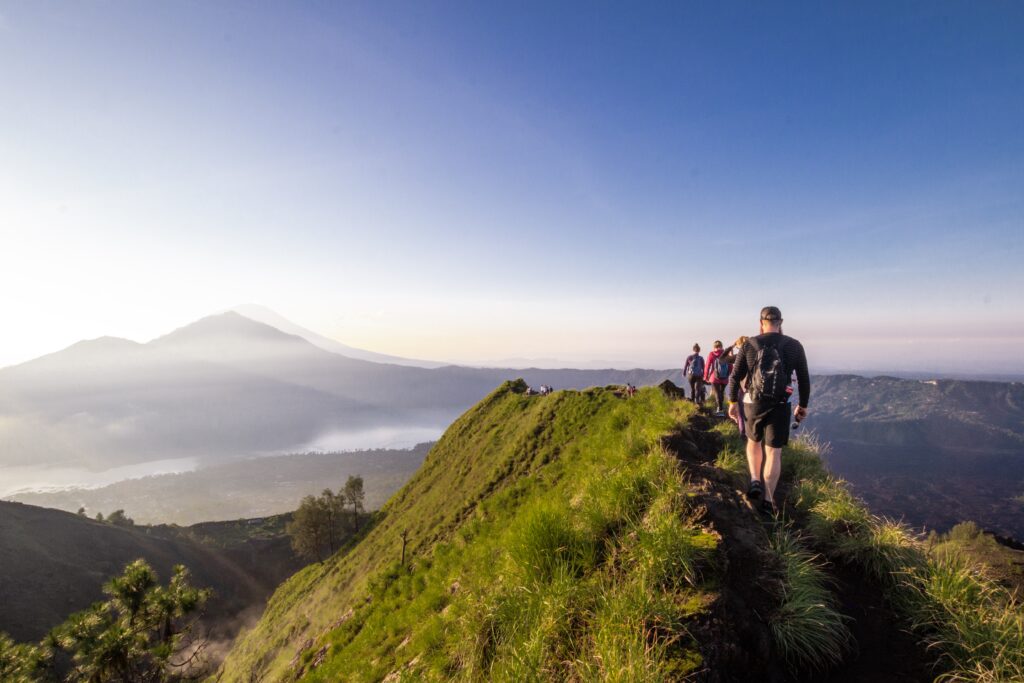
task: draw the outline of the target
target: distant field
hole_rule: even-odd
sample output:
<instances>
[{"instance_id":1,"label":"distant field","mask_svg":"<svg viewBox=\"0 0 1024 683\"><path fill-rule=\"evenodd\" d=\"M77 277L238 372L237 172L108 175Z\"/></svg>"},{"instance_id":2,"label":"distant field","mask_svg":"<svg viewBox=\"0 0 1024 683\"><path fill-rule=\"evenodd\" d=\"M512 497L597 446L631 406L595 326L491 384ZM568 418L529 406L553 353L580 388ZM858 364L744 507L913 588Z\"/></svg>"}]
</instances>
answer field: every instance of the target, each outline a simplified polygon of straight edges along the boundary
<instances>
[{"instance_id":1,"label":"distant field","mask_svg":"<svg viewBox=\"0 0 1024 683\"><path fill-rule=\"evenodd\" d=\"M63 491L15 494L9 500L74 512L83 506L90 518L100 511L105 515L116 509L122 509L139 524L173 523L187 525L201 522L270 516L294 510L303 496L320 492L325 488L339 489L350 475L364 477L365 509L377 509L418 470L432 444L424 443L410 449L295 454L243 460L184 473L163 475L127 480L97 489L71 489Z\"/></svg>"}]
</instances>

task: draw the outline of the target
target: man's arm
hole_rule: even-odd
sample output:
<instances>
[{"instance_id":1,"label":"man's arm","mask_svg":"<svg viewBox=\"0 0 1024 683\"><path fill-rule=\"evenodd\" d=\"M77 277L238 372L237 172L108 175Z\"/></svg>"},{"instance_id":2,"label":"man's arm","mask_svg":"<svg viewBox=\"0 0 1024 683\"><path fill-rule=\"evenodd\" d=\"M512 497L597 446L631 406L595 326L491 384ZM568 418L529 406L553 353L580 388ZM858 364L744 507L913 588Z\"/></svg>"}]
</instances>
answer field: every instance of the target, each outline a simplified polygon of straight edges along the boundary
<instances>
[{"instance_id":1,"label":"man's arm","mask_svg":"<svg viewBox=\"0 0 1024 683\"><path fill-rule=\"evenodd\" d=\"M736 403L739 399L739 389L743 380L749 372L748 351L749 342L742 347L738 355L734 369L730 374L727 391L729 401Z\"/></svg>"},{"instance_id":2,"label":"man's arm","mask_svg":"<svg viewBox=\"0 0 1024 683\"><path fill-rule=\"evenodd\" d=\"M794 367L797 377L799 396L799 407L806 409L808 405L811 390L808 366L805 351L802 345L796 341L794 355Z\"/></svg>"}]
</instances>

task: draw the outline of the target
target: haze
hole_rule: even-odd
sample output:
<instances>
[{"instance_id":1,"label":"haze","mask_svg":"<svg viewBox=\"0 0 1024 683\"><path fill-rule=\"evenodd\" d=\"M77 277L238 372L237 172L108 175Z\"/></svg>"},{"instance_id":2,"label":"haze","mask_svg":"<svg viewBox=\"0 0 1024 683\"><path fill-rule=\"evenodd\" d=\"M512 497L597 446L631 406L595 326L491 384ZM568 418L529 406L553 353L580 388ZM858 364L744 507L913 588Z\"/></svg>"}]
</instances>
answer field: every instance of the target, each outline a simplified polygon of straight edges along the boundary
<instances>
[{"instance_id":1,"label":"haze","mask_svg":"<svg viewBox=\"0 0 1024 683\"><path fill-rule=\"evenodd\" d=\"M0 365L15 364L103 334L145 341L211 313L252 301L350 346L401 356L468 363L678 366L689 344L753 332L760 306L778 304L819 367L1024 372L1023 270L1024 210L1024 8L1009 3L888 3L703 6L672 3L637 7L534 3L509 5L389 3L84 3L0 3L0 239L3 340Z\"/></svg>"}]
</instances>

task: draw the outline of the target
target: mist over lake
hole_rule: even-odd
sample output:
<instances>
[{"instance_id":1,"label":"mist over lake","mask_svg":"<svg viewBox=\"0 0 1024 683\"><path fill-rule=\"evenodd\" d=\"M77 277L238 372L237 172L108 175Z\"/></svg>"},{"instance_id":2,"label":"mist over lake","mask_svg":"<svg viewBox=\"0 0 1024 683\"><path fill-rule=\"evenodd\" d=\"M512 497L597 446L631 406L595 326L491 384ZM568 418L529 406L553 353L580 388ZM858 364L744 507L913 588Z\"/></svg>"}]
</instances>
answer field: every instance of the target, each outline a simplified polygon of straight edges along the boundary
<instances>
[{"instance_id":1,"label":"mist over lake","mask_svg":"<svg viewBox=\"0 0 1024 683\"><path fill-rule=\"evenodd\" d=\"M95 471L79 467L68 466L26 465L0 467L0 498L19 492L75 488L96 488L108 485L119 481L157 475L187 472L198 468L201 459L197 457L156 460Z\"/></svg>"}]
</instances>

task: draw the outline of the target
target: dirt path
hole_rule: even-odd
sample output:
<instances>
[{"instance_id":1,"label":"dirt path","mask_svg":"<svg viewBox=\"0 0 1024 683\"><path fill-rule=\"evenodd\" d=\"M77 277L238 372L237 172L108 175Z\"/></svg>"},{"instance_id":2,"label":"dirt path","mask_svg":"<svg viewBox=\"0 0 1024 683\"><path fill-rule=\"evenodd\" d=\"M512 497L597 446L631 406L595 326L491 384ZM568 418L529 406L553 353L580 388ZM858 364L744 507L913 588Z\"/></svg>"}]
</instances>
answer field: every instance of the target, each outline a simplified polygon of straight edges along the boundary
<instances>
[{"instance_id":1,"label":"dirt path","mask_svg":"<svg viewBox=\"0 0 1024 683\"><path fill-rule=\"evenodd\" d=\"M664 440L665 447L676 455L694 490L698 515L723 537L716 575L725 577L714 607L693 629L695 638L704 645L705 670L699 680L713 682L758 680L767 683L798 680L808 682L849 683L934 681L933 659L887 605L880 588L854 568L829 565L843 613L852 618L850 627L856 642L855 650L838 666L829 671L809 673L797 678L773 657L768 620L777 604L777 576L766 548L771 524L748 506L734 476L715 467L713 463L723 444L720 435L710 431L712 419L698 414L686 426ZM789 487L780 487L780 495Z\"/></svg>"}]
</instances>

